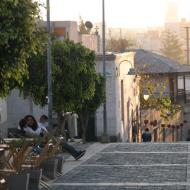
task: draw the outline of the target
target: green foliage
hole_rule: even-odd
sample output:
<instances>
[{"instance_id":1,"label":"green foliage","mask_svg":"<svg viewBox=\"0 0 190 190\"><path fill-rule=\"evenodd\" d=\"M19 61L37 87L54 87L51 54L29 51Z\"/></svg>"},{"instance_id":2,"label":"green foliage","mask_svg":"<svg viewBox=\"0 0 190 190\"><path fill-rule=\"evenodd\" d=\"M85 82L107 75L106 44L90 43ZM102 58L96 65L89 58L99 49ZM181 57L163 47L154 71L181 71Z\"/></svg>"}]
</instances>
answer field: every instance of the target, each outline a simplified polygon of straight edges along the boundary
<instances>
[{"instance_id":1,"label":"green foliage","mask_svg":"<svg viewBox=\"0 0 190 190\"><path fill-rule=\"evenodd\" d=\"M140 97L141 107L142 109L153 108L157 110L160 110L160 117L164 119L164 120L168 120L171 117L175 116L181 109L182 108L178 105L174 104L173 103L170 98L170 97L165 94L166 86L166 82L159 82L158 84L157 80L151 80L150 77L146 76L145 76L141 78L140 88L141 90ZM148 94L149 96L148 100L144 100L144 94Z\"/></svg>"},{"instance_id":2,"label":"green foliage","mask_svg":"<svg viewBox=\"0 0 190 190\"><path fill-rule=\"evenodd\" d=\"M162 46L161 50L162 54L169 58L179 62L179 63L183 63L184 61L184 56L183 54L184 52L182 48L182 44L179 39L177 35L174 33L170 32L166 32L165 38L164 38L162 42Z\"/></svg>"},{"instance_id":3,"label":"green foliage","mask_svg":"<svg viewBox=\"0 0 190 190\"><path fill-rule=\"evenodd\" d=\"M78 107L80 108L76 111L80 114L90 113L94 113L103 102L105 102L105 79L102 75L98 74L97 73L97 77L95 79L95 91L93 96L89 99L84 101L84 102L81 107Z\"/></svg>"},{"instance_id":4,"label":"green foliage","mask_svg":"<svg viewBox=\"0 0 190 190\"><path fill-rule=\"evenodd\" d=\"M22 85L23 83L23 76L27 76L27 67L26 60L33 54L40 50L39 49L40 41L37 35L41 32L36 27L37 23L37 19L39 19L39 9L40 5L37 1L27 0L1 0L0 3L0 97L5 97L8 93L15 85L15 83Z\"/></svg>"},{"instance_id":5,"label":"green foliage","mask_svg":"<svg viewBox=\"0 0 190 190\"><path fill-rule=\"evenodd\" d=\"M18 138L20 139L16 139L11 141L7 143L10 147L11 148L21 148L24 144L28 142L25 138Z\"/></svg>"},{"instance_id":6,"label":"green foliage","mask_svg":"<svg viewBox=\"0 0 190 190\"><path fill-rule=\"evenodd\" d=\"M68 39L64 41L55 41L52 46L52 57L53 65L52 63L53 93L53 108L55 112L59 113L63 111L72 111L78 109L82 107L82 103L89 99L94 95L95 89L96 70L95 69L95 56L94 52L85 47L80 44L76 44ZM20 88L21 91L25 96L30 95L33 99L35 103L43 106L46 104L47 88L47 71L46 52L46 48L43 53L32 57L28 62L29 73L29 77L24 79L24 86Z\"/></svg>"},{"instance_id":7,"label":"green foliage","mask_svg":"<svg viewBox=\"0 0 190 190\"><path fill-rule=\"evenodd\" d=\"M91 98L84 101L81 105L76 111L79 115L80 122L82 126L83 135L82 133L83 144L86 140L86 127L87 129L90 114L94 114L95 112L101 104L105 102L105 79L102 75L98 74L97 75L95 79L95 90L94 94Z\"/></svg>"},{"instance_id":8,"label":"green foliage","mask_svg":"<svg viewBox=\"0 0 190 190\"><path fill-rule=\"evenodd\" d=\"M39 105L44 106L47 104L47 100L46 98L48 89L47 84L47 51L42 52L44 53L38 53L37 55L33 55L32 58L29 59L27 63L28 69L28 76L25 76L23 79L24 83L21 87L20 85L19 88L21 95L23 95L24 98L28 98L26 97L30 96L32 97L34 102Z\"/></svg>"},{"instance_id":9,"label":"green foliage","mask_svg":"<svg viewBox=\"0 0 190 190\"><path fill-rule=\"evenodd\" d=\"M85 107L90 111L88 112L94 113L102 103L104 103L106 98L105 95L106 94L105 89L105 79L102 75L98 74L97 73L97 77L95 83L96 81L95 86L95 91L94 96L84 105L88 105Z\"/></svg>"},{"instance_id":10,"label":"green foliage","mask_svg":"<svg viewBox=\"0 0 190 190\"><path fill-rule=\"evenodd\" d=\"M94 95L95 87L95 79L96 75L95 66L95 56L94 52L85 47L80 44L75 44L71 41L68 40L64 41L57 41L54 45L52 52L54 59L55 69L54 67L53 78L54 79L53 86L53 93L54 109L56 112L65 111L70 111L75 110L81 107L83 102L89 99Z\"/></svg>"},{"instance_id":11,"label":"green foliage","mask_svg":"<svg viewBox=\"0 0 190 190\"><path fill-rule=\"evenodd\" d=\"M55 143L59 140L53 135L55 134L49 133L45 133L43 137L39 136L33 138L32 143L34 145L44 145L49 142L50 143Z\"/></svg>"}]
</instances>

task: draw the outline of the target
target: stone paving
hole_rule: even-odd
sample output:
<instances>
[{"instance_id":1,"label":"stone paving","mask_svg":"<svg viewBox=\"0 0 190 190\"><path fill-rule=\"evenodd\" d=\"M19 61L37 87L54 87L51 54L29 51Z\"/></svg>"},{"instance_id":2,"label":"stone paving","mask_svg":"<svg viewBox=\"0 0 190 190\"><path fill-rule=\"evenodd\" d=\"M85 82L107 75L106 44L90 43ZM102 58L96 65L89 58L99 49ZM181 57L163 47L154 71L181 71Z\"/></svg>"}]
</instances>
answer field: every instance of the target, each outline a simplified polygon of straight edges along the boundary
<instances>
[{"instance_id":1,"label":"stone paving","mask_svg":"<svg viewBox=\"0 0 190 190\"><path fill-rule=\"evenodd\" d=\"M190 144L186 143L140 143L142 144L134 143L109 143L111 144L101 145L101 147L94 145L89 146L87 152L94 148L97 151L89 155L83 160L75 162L70 159L71 164L77 163L78 165L69 170L62 176L53 181L50 189L55 190L190 190Z\"/></svg>"}]
</instances>

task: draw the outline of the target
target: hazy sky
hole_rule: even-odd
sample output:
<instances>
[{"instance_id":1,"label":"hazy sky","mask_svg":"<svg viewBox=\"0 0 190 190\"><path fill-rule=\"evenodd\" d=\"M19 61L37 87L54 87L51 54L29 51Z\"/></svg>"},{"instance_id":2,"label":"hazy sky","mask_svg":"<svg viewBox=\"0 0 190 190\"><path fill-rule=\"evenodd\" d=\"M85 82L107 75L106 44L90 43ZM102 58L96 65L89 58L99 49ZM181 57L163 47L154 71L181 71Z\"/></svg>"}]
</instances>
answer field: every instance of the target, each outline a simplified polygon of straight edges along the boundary
<instances>
[{"instance_id":1,"label":"hazy sky","mask_svg":"<svg viewBox=\"0 0 190 190\"><path fill-rule=\"evenodd\" d=\"M105 16L106 22L109 27L122 27L139 28L153 26L162 26L165 20L166 11L168 2L175 2L178 8L179 18L186 17L189 21L190 15L190 0L105 0ZM51 7L51 20L73 20L78 21L80 15L85 21L90 19L93 23L97 22L101 22L102 18L102 0L49 0ZM46 2L46 0L38 0L41 1Z\"/></svg>"}]
</instances>

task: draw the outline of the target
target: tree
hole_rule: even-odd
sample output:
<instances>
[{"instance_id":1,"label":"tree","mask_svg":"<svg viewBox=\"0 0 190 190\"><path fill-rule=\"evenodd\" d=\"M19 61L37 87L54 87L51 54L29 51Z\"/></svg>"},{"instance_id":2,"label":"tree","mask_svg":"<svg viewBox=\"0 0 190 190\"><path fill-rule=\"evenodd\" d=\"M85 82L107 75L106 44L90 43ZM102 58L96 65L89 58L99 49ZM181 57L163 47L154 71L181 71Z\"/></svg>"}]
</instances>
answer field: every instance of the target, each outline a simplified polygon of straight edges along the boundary
<instances>
[{"instance_id":1,"label":"tree","mask_svg":"<svg viewBox=\"0 0 190 190\"><path fill-rule=\"evenodd\" d=\"M95 112L102 103L105 102L105 78L99 74L97 74L97 76L95 80L95 92L93 96L93 97L88 100L84 101L85 102L81 104L83 105L77 110L77 112L79 115L79 117L81 124L83 132L82 135L83 143L87 142L86 141L86 131L88 124L90 114L94 114Z\"/></svg>"},{"instance_id":2,"label":"tree","mask_svg":"<svg viewBox=\"0 0 190 190\"><path fill-rule=\"evenodd\" d=\"M183 52L184 53L182 48L182 44L179 39L177 35L174 33L167 31L165 37L162 42L162 44L161 53L167 57L169 57L169 58L174 60L180 63L183 63L184 61L184 56Z\"/></svg>"},{"instance_id":3,"label":"tree","mask_svg":"<svg viewBox=\"0 0 190 190\"><path fill-rule=\"evenodd\" d=\"M95 64L95 56L94 52L78 43L76 44L71 41L67 40L62 42L58 40L54 45L52 50L52 54L54 62L53 85L53 93L54 109L56 112L65 111L72 111L77 109L81 107L81 103L89 99L94 95L95 87L95 79L96 75ZM60 80L62 81L60 84Z\"/></svg>"},{"instance_id":4,"label":"tree","mask_svg":"<svg viewBox=\"0 0 190 190\"><path fill-rule=\"evenodd\" d=\"M27 66L26 61L30 56L38 51L41 43L38 37L39 31L37 27L37 19L39 19L39 14L40 10L39 9L40 5L37 1L27 0L1 0L0 3L0 97L5 97L11 89L15 87L15 83L22 85L24 80L22 80L23 76L27 75Z\"/></svg>"},{"instance_id":5,"label":"tree","mask_svg":"<svg viewBox=\"0 0 190 190\"><path fill-rule=\"evenodd\" d=\"M84 104L94 96L97 77L95 66L95 56L94 52L87 48L86 48L79 43L76 44L68 39L64 41L55 41L52 46L52 55L53 63L52 68L53 72L52 76L53 80L53 110L58 114L61 125L64 127L64 118L62 118L64 112L72 111L81 110ZM44 52L35 56L30 59L28 63L29 73L29 78L25 78L24 82L24 86L20 88L21 93L26 97L29 94L33 99L36 104L40 104L42 106L46 105L47 87L47 79L46 56L46 52L44 49Z\"/></svg>"},{"instance_id":6,"label":"tree","mask_svg":"<svg viewBox=\"0 0 190 190\"><path fill-rule=\"evenodd\" d=\"M160 117L167 121L170 119L168 118L174 117L181 109L180 105L174 104L169 96L169 95L166 94L166 88L167 84L166 81L163 81L158 83L158 78L157 80L153 80L150 75L141 75L140 86L140 97L141 109L149 109L149 108L153 109L160 110ZM144 100L144 94L148 94L149 96L148 100Z\"/></svg>"},{"instance_id":7,"label":"tree","mask_svg":"<svg viewBox=\"0 0 190 190\"><path fill-rule=\"evenodd\" d=\"M115 39L117 38L111 38L107 40L106 45L107 43L106 49L107 51L118 52L124 52L129 48L132 46L133 46L133 42L130 40L123 38Z\"/></svg>"}]
</instances>

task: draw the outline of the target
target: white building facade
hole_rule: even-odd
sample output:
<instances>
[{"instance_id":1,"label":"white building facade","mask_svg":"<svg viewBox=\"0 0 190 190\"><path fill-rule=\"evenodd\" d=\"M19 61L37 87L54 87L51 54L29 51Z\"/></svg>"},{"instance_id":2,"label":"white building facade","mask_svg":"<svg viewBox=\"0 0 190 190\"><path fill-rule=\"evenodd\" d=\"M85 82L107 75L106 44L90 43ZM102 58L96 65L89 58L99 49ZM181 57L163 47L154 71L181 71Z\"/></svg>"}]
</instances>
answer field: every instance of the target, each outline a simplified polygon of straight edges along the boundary
<instances>
[{"instance_id":1,"label":"white building facade","mask_svg":"<svg viewBox=\"0 0 190 190\"><path fill-rule=\"evenodd\" d=\"M140 108L139 96L138 77L135 75L129 75L128 72L134 68L134 53L127 52L129 53L117 54L110 54L106 55L106 98L107 120L107 132L109 137L111 141L124 141L133 142L133 129L139 122L139 106ZM97 110L96 117L96 134L99 138L102 134L104 129L103 122L104 124L103 111L103 107L101 107ZM103 66L102 55L98 55L96 64L97 72L103 73Z\"/></svg>"}]
</instances>

